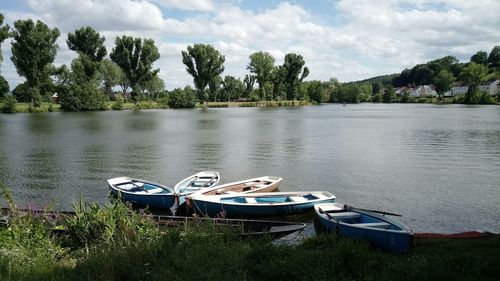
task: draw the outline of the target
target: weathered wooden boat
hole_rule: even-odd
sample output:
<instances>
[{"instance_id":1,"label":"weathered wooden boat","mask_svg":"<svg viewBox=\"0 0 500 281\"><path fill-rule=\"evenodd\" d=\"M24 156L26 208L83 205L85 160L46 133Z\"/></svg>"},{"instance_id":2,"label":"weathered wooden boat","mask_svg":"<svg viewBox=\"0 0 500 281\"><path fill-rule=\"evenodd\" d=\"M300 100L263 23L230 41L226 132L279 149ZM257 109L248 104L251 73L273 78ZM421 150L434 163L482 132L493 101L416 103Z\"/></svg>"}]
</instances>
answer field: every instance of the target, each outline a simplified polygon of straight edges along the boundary
<instances>
[{"instance_id":1,"label":"weathered wooden boat","mask_svg":"<svg viewBox=\"0 0 500 281\"><path fill-rule=\"evenodd\" d=\"M210 226L215 228L217 232L241 236L242 237L258 237L267 235L275 239L282 237L305 228L307 224L300 222L274 221L268 220L235 219L223 218L212 218L192 216L188 217L176 216L153 216L150 217L161 227L188 229L189 227L206 226Z\"/></svg>"},{"instance_id":2,"label":"weathered wooden boat","mask_svg":"<svg viewBox=\"0 0 500 281\"><path fill-rule=\"evenodd\" d=\"M157 183L140 179L125 177L119 177L107 180L111 192L123 200L135 204L143 206L149 206L155 208L170 208L175 204L177 197L173 189L167 186Z\"/></svg>"},{"instance_id":3,"label":"weathered wooden boat","mask_svg":"<svg viewBox=\"0 0 500 281\"><path fill-rule=\"evenodd\" d=\"M333 202L335 201L335 197L332 193L324 191L312 191L310 192L274 192L258 193L213 195L193 194L187 197L187 203L195 212L203 215L229 217L249 217L278 215L300 213L312 209L315 204Z\"/></svg>"},{"instance_id":4,"label":"weathered wooden boat","mask_svg":"<svg viewBox=\"0 0 500 281\"><path fill-rule=\"evenodd\" d=\"M376 247L386 250L398 252L406 252L410 249L413 239L413 232L404 224L394 219L388 217L385 215L398 215L390 213L372 210L360 209L342 204L334 203L318 204L314 206L318 223L329 232L334 232L342 236L357 239L367 240L371 244Z\"/></svg>"},{"instance_id":5,"label":"weathered wooden boat","mask_svg":"<svg viewBox=\"0 0 500 281\"><path fill-rule=\"evenodd\" d=\"M199 190L187 196L213 195L234 194L238 193L242 193L269 192L276 190L279 186L283 178L271 176L264 176L262 177L254 178L225 184L206 189Z\"/></svg>"},{"instance_id":6,"label":"weathered wooden boat","mask_svg":"<svg viewBox=\"0 0 500 281\"><path fill-rule=\"evenodd\" d=\"M178 182L174 187L174 191L179 195L184 195L192 193L197 191L201 189L207 189L215 186L219 183L220 179L220 175L218 172L206 171L202 171Z\"/></svg>"}]
</instances>

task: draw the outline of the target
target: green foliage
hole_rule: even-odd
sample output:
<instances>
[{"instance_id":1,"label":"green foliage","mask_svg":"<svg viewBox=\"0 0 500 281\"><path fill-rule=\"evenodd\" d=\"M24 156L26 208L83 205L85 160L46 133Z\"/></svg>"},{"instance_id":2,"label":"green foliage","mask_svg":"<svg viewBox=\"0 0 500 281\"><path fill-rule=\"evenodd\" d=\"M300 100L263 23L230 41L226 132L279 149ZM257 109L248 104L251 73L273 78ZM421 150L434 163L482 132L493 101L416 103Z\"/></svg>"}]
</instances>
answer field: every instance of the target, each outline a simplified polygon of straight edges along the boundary
<instances>
[{"instance_id":1,"label":"green foliage","mask_svg":"<svg viewBox=\"0 0 500 281\"><path fill-rule=\"evenodd\" d=\"M473 88L483 82L488 70L487 71L487 67L482 65L471 62L468 66L464 68L460 74L461 79L467 84L471 86Z\"/></svg>"},{"instance_id":2,"label":"green foliage","mask_svg":"<svg viewBox=\"0 0 500 281\"><path fill-rule=\"evenodd\" d=\"M383 94L383 102L386 103L392 103L395 96L395 91L391 84L385 90Z\"/></svg>"},{"instance_id":3,"label":"green foliage","mask_svg":"<svg viewBox=\"0 0 500 281\"><path fill-rule=\"evenodd\" d=\"M26 82L30 90L30 99L36 107L41 101L41 96L45 95L48 91L49 86L52 82L50 76L53 70L52 63L56 55L58 47L56 41L60 34L57 28L51 29L41 21L34 22L31 19L27 20L17 20L14 24L14 30L10 33L13 38L12 47L12 60L16 68L18 74L26 78Z\"/></svg>"},{"instance_id":4,"label":"green foliage","mask_svg":"<svg viewBox=\"0 0 500 281\"><path fill-rule=\"evenodd\" d=\"M3 14L0 13L0 64L3 60L3 57L1 49L1 45L5 39L7 39L9 36L9 31L10 27L7 25L3 25L4 21L4 17Z\"/></svg>"},{"instance_id":5,"label":"green foliage","mask_svg":"<svg viewBox=\"0 0 500 281\"><path fill-rule=\"evenodd\" d=\"M256 79L254 75L247 75L249 74L245 75L244 81L245 89L243 93L242 98L248 98L251 94L253 90L253 86L255 82L255 78Z\"/></svg>"},{"instance_id":6,"label":"green foliage","mask_svg":"<svg viewBox=\"0 0 500 281\"><path fill-rule=\"evenodd\" d=\"M139 85L157 75L160 69L152 70L152 64L161 57L153 39L147 39L135 38L128 36L122 36L121 38L117 37L115 41L115 47L110 54L111 60L115 62L122 70L127 81L129 82L132 89L132 98L134 101L138 101L137 96L139 93Z\"/></svg>"},{"instance_id":7,"label":"green foliage","mask_svg":"<svg viewBox=\"0 0 500 281\"><path fill-rule=\"evenodd\" d=\"M83 69L88 80L94 79L100 67L101 62L107 53L106 48L104 45L105 38L100 36L100 34L90 27L82 27L74 32L68 34L67 44L69 49L75 51L79 54L80 62L82 63Z\"/></svg>"},{"instance_id":8,"label":"green foliage","mask_svg":"<svg viewBox=\"0 0 500 281\"><path fill-rule=\"evenodd\" d=\"M232 101L236 100L241 96L245 89L245 86L241 80L229 75L225 76L223 81L222 82L221 96L220 101Z\"/></svg>"},{"instance_id":9,"label":"green foliage","mask_svg":"<svg viewBox=\"0 0 500 281\"><path fill-rule=\"evenodd\" d=\"M286 99L293 100L298 98L298 88L300 83L308 76L309 72L308 68L304 66L305 62L302 56L294 53L288 53L285 57L283 66L282 67L284 74L283 79L286 89Z\"/></svg>"},{"instance_id":10,"label":"green foliage","mask_svg":"<svg viewBox=\"0 0 500 281\"><path fill-rule=\"evenodd\" d=\"M17 102L14 96L10 95L7 95L3 100L3 106L0 110L4 113L16 113L16 102Z\"/></svg>"},{"instance_id":11,"label":"green foliage","mask_svg":"<svg viewBox=\"0 0 500 281\"><path fill-rule=\"evenodd\" d=\"M247 68L250 72L254 74L254 76L259 84L259 88L261 92L261 96L265 99L266 95L265 83L269 82L272 80L275 68L274 63L275 63L275 59L272 55L267 52L260 51L254 53L249 56L250 61Z\"/></svg>"},{"instance_id":12,"label":"green foliage","mask_svg":"<svg viewBox=\"0 0 500 281\"><path fill-rule=\"evenodd\" d=\"M113 87L117 85L120 81L122 75L122 71L118 65L109 59L105 59L101 62L101 66L99 70L100 78L102 82L102 86L105 94L110 98L113 94Z\"/></svg>"},{"instance_id":13,"label":"green foliage","mask_svg":"<svg viewBox=\"0 0 500 281\"><path fill-rule=\"evenodd\" d=\"M488 56L487 52L483 51L478 51L477 53L472 56L471 55L470 61L479 64L483 65L487 65L488 61Z\"/></svg>"},{"instance_id":14,"label":"green foliage","mask_svg":"<svg viewBox=\"0 0 500 281\"><path fill-rule=\"evenodd\" d=\"M186 70L193 78L194 85L198 91L198 99L205 102L209 100L209 96L205 91L210 82L214 82L215 77L219 76L224 70L225 57L218 52L212 45L204 44L195 44L192 46L188 46L186 51L181 51L183 64L186 65Z\"/></svg>"},{"instance_id":15,"label":"green foliage","mask_svg":"<svg viewBox=\"0 0 500 281\"><path fill-rule=\"evenodd\" d=\"M128 206L117 200L107 207L102 207L94 203L85 203L81 201L74 205L75 215L70 217L66 221L66 230L62 239L64 245L74 250L84 249L88 252L94 246L104 247L108 249L118 249L127 246L135 245L140 242L153 241L159 237L159 232L151 220L145 219L139 214L135 212ZM95 251L99 249L94 247Z\"/></svg>"},{"instance_id":16,"label":"green foliage","mask_svg":"<svg viewBox=\"0 0 500 281\"><path fill-rule=\"evenodd\" d=\"M455 81L455 78L452 73L447 70L443 69L437 75L434 79L433 81L435 86L436 92L441 96L446 92L450 90L452 85Z\"/></svg>"},{"instance_id":17,"label":"green foliage","mask_svg":"<svg viewBox=\"0 0 500 281\"><path fill-rule=\"evenodd\" d=\"M408 89L405 89L402 94L401 97L400 102L403 103L412 103L413 101L413 99Z\"/></svg>"},{"instance_id":18,"label":"green foliage","mask_svg":"<svg viewBox=\"0 0 500 281\"><path fill-rule=\"evenodd\" d=\"M170 94L168 99L168 103L169 107L174 108L194 108L196 104L196 94L194 90L189 87L184 88L186 89L175 88Z\"/></svg>"},{"instance_id":19,"label":"green foliage","mask_svg":"<svg viewBox=\"0 0 500 281\"><path fill-rule=\"evenodd\" d=\"M489 55L487 60L488 64L492 66L493 67L499 67L500 65L500 46L494 46Z\"/></svg>"},{"instance_id":20,"label":"green foliage","mask_svg":"<svg viewBox=\"0 0 500 281\"><path fill-rule=\"evenodd\" d=\"M95 77L88 77L89 73L85 71L86 67L85 58L83 55L72 61L72 71L69 75L69 80L60 85L58 89L61 107L64 111L88 111L103 110L107 109L107 99L101 91L99 87L99 80Z\"/></svg>"},{"instance_id":21,"label":"green foliage","mask_svg":"<svg viewBox=\"0 0 500 281\"><path fill-rule=\"evenodd\" d=\"M117 100L113 103L112 108L114 110L123 110L123 100L119 99Z\"/></svg>"},{"instance_id":22,"label":"green foliage","mask_svg":"<svg viewBox=\"0 0 500 281\"><path fill-rule=\"evenodd\" d=\"M323 90L324 92L323 84L321 81L315 80L313 81L306 82L303 84L307 85L307 94L310 99L311 100L317 103L319 103L323 102L323 95L324 97Z\"/></svg>"},{"instance_id":23,"label":"green foliage","mask_svg":"<svg viewBox=\"0 0 500 281\"><path fill-rule=\"evenodd\" d=\"M30 89L26 82L25 82L16 86L13 91L12 94L16 97L17 101L22 102L31 102Z\"/></svg>"},{"instance_id":24,"label":"green foliage","mask_svg":"<svg viewBox=\"0 0 500 281\"><path fill-rule=\"evenodd\" d=\"M372 91L371 85L367 84L347 83L349 84L338 84L334 89L330 96L330 102L343 103L357 103L368 100Z\"/></svg>"},{"instance_id":25,"label":"green foliage","mask_svg":"<svg viewBox=\"0 0 500 281\"><path fill-rule=\"evenodd\" d=\"M7 80L1 75L0 76L0 101L9 91L9 85Z\"/></svg>"},{"instance_id":26,"label":"green foliage","mask_svg":"<svg viewBox=\"0 0 500 281\"><path fill-rule=\"evenodd\" d=\"M159 97L160 97L161 93L165 91L165 86L164 82L161 78L156 75L157 76L154 76L150 79L141 83L141 87L143 91L147 96L149 100L155 99Z\"/></svg>"}]
</instances>

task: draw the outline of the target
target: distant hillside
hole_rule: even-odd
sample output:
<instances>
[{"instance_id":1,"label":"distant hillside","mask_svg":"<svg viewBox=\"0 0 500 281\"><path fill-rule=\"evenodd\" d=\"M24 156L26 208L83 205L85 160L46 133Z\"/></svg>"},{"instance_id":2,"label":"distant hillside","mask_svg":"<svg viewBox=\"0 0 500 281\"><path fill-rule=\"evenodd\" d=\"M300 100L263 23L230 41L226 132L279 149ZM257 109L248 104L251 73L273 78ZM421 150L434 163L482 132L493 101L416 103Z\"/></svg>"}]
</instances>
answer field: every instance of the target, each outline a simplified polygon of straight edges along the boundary
<instances>
[{"instance_id":1,"label":"distant hillside","mask_svg":"<svg viewBox=\"0 0 500 281\"><path fill-rule=\"evenodd\" d=\"M371 84L379 81L380 82L383 84L390 84L393 78L399 76L399 75L400 74L397 73L393 74L378 76L362 80L356 81L347 82L347 84L362 84L366 83Z\"/></svg>"}]
</instances>

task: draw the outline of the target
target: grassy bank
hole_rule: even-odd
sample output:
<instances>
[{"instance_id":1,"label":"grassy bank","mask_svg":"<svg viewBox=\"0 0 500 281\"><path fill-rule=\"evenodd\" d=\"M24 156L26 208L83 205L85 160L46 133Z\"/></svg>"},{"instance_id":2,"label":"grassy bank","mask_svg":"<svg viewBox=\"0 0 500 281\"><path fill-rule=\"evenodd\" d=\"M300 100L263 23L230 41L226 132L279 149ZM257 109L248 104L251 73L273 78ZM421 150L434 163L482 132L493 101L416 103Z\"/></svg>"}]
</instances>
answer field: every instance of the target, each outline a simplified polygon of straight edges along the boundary
<instances>
[{"instance_id":1,"label":"grassy bank","mask_svg":"<svg viewBox=\"0 0 500 281\"><path fill-rule=\"evenodd\" d=\"M0 280L307 280L498 280L500 273L500 240L498 236L476 239L450 240L428 239L417 240L413 251L405 255L386 253L370 248L368 244L339 238L334 235L322 235L307 239L299 245L274 245L268 237L255 240L245 240L229 233L215 233L213 226L207 224L184 229L159 230L150 220L135 213L119 202L106 207L89 204L79 204L75 206L77 215L63 221L43 214L17 213L11 219L8 227L0 227ZM54 232L54 227L67 229L63 232Z\"/></svg>"}]
</instances>

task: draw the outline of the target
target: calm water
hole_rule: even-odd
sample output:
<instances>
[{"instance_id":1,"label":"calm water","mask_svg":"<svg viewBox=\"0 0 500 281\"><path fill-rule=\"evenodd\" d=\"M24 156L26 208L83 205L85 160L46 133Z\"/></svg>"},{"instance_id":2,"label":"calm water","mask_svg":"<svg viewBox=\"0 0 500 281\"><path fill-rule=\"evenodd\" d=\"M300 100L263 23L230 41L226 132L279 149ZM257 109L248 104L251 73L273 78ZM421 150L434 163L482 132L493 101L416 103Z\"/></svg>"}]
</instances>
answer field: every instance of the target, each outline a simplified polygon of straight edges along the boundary
<instances>
[{"instance_id":1,"label":"calm water","mask_svg":"<svg viewBox=\"0 0 500 281\"><path fill-rule=\"evenodd\" d=\"M328 190L334 193L340 201L362 207L380 209L403 214L403 220L416 231L430 231L449 232L472 230L500 232L500 106L383 105L363 104L346 106L328 105L297 108L251 108L141 111L82 113L65 113L0 115L0 179L11 188L16 198L24 204L45 204L52 200L60 209L70 209L72 202L81 196L87 200L107 203L106 179L123 175L147 179L173 185L179 180L201 170L220 170L224 182L265 175L275 175L285 178L280 190Z\"/></svg>"}]
</instances>

